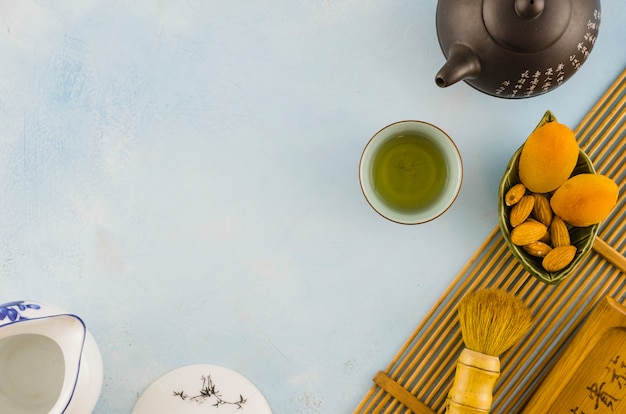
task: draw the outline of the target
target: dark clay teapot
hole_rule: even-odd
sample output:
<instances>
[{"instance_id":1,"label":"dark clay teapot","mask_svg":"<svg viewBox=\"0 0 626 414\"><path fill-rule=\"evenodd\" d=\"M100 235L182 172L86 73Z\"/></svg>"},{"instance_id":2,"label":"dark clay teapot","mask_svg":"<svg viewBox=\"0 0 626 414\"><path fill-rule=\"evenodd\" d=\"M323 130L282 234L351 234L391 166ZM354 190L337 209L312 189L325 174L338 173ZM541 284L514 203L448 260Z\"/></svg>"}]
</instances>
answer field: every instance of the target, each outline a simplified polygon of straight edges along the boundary
<instances>
[{"instance_id":1,"label":"dark clay teapot","mask_svg":"<svg viewBox=\"0 0 626 414\"><path fill-rule=\"evenodd\" d=\"M436 85L446 87L462 80L486 94L506 98L522 98L536 96L558 87L573 75L586 60L597 38L600 21L600 0L438 0L436 24L439 43L447 61L436 76Z\"/></svg>"}]
</instances>

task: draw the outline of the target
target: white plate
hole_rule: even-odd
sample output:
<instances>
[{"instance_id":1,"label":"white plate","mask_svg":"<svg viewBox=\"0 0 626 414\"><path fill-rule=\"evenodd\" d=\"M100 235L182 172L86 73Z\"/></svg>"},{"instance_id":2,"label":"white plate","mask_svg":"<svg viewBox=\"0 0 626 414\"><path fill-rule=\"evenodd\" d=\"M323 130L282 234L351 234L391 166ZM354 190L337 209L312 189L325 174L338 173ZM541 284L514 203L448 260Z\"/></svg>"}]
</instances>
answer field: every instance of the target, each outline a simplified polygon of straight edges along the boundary
<instances>
[{"instance_id":1,"label":"white plate","mask_svg":"<svg viewBox=\"0 0 626 414\"><path fill-rule=\"evenodd\" d=\"M241 375L233 371L223 367L212 365L201 364L182 367L169 372L150 385L141 396L134 407L132 414L206 414L210 413L223 414L243 414L247 413L260 414L272 414L271 408L261 393L251 382Z\"/></svg>"}]
</instances>

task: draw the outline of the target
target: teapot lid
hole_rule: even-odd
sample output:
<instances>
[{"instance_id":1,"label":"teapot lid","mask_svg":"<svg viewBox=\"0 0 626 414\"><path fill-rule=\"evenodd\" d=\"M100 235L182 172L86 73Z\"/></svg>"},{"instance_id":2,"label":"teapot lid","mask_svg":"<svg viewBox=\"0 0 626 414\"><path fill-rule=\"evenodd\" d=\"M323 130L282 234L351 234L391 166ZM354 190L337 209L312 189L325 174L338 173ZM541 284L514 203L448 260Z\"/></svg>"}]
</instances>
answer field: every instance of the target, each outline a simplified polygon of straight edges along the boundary
<instances>
[{"instance_id":1,"label":"teapot lid","mask_svg":"<svg viewBox=\"0 0 626 414\"><path fill-rule=\"evenodd\" d=\"M549 47L557 41L565 31L570 21L572 10L571 0L484 0L482 13L486 29L495 41L505 48L518 52L527 53L540 51Z\"/></svg>"}]
</instances>

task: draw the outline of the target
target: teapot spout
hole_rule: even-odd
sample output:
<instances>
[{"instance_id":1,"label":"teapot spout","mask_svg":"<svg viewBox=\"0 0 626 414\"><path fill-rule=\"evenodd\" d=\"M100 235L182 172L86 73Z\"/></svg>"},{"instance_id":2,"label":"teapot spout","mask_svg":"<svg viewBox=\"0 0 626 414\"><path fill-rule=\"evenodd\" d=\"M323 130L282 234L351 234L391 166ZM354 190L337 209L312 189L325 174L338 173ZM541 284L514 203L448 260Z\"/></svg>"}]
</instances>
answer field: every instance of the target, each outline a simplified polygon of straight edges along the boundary
<instances>
[{"instance_id":1,"label":"teapot spout","mask_svg":"<svg viewBox=\"0 0 626 414\"><path fill-rule=\"evenodd\" d=\"M464 79L476 78L480 73L481 69L480 60L474 51L467 45L460 43L454 43L450 46L447 61L439 71L435 77L435 81L438 86L444 88Z\"/></svg>"}]
</instances>

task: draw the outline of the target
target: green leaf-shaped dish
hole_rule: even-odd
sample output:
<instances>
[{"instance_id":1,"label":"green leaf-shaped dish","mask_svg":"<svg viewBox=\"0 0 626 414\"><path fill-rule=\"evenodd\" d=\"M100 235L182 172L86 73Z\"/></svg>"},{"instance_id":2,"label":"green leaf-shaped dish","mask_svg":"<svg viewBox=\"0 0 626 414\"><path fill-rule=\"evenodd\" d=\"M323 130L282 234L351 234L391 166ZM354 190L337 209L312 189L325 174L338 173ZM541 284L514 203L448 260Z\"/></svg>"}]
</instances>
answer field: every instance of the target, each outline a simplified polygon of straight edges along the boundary
<instances>
[{"instance_id":1,"label":"green leaf-shaped dish","mask_svg":"<svg viewBox=\"0 0 626 414\"><path fill-rule=\"evenodd\" d=\"M575 246L577 250L575 257L567 267L557 272L548 272L541 266L541 259L528 254L523 248L512 243L510 236L512 228L509 223L509 216L511 207L506 206L504 199L506 192L514 185L520 182L518 171L519 158L522 147L520 147L513 155L506 168L499 187L499 198L498 207L500 228L504 238L514 256L518 259L525 269L538 279L548 284L556 284L572 274L580 263L588 254L591 250L593 243L598 231L598 224L587 227L570 227L570 234L571 244ZM572 176L584 173L595 173L594 165L584 151L580 150L578 160ZM550 122L556 122L556 118L552 112L548 110L544 115L536 128Z\"/></svg>"}]
</instances>

